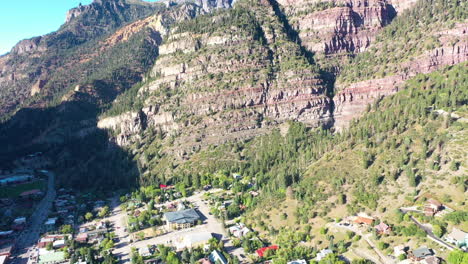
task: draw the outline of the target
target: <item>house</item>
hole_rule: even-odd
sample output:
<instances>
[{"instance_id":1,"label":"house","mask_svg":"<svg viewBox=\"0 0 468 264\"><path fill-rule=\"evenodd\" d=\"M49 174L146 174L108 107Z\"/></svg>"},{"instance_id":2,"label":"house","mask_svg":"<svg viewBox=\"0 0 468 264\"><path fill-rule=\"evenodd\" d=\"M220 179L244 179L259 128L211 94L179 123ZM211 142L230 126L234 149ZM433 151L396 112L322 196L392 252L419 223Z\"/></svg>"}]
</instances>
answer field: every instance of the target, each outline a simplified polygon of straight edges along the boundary
<instances>
[{"instance_id":1,"label":"house","mask_svg":"<svg viewBox=\"0 0 468 264\"><path fill-rule=\"evenodd\" d=\"M398 245L400 246L395 246L394 249L394 256L397 257L401 255L406 255L407 251L407 247L406 247L403 245Z\"/></svg>"},{"instance_id":2,"label":"house","mask_svg":"<svg viewBox=\"0 0 468 264\"><path fill-rule=\"evenodd\" d=\"M389 234L391 230L391 227L386 224L383 222L382 222L376 226L375 227L376 230L378 234L382 235L383 234Z\"/></svg>"},{"instance_id":3,"label":"house","mask_svg":"<svg viewBox=\"0 0 468 264\"><path fill-rule=\"evenodd\" d=\"M57 219L58 218L49 218L45 223L45 228L47 232L48 232L52 231L55 227Z\"/></svg>"},{"instance_id":4,"label":"house","mask_svg":"<svg viewBox=\"0 0 468 264\"><path fill-rule=\"evenodd\" d=\"M228 262L226 258L225 258L223 254L222 254L216 250L212 251L208 258L210 258L209 259L211 263L222 264L228 264Z\"/></svg>"},{"instance_id":5,"label":"house","mask_svg":"<svg viewBox=\"0 0 468 264\"><path fill-rule=\"evenodd\" d=\"M363 224L368 225L372 225L372 224L374 220L373 218L365 216L358 216L354 219L354 223L362 225Z\"/></svg>"},{"instance_id":6,"label":"house","mask_svg":"<svg viewBox=\"0 0 468 264\"><path fill-rule=\"evenodd\" d=\"M229 228L230 233L235 237L240 238L241 238L246 235L246 234L250 232L249 228L246 227L243 223L239 223Z\"/></svg>"},{"instance_id":7,"label":"house","mask_svg":"<svg viewBox=\"0 0 468 264\"><path fill-rule=\"evenodd\" d=\"M413 251L409 256L410 259L414 261L420 261L426 258L427 257L433 256L434 254L431 249L429 249L425 247L421 247Z\"/></svg>"},{"instance_id":8,"label":"house","mask_svg":"<svg viewBox=\"0 0 468 264\"><path fill-rule=\"evenodd\" d=\"M186 205L185 207L184 203L181 202L177 204L177 210L180 211L185 210L186 209Z\"/></svg>"},{"instance_id":9,"label":"house","mask_svg":"<svg viewBox=\"0 0 468 264\"><path fill-rule=\"evenodd\" d=\"M306 260L302 259L300 260L294 260L286 263L289 264L307 264Z\"/></svg>"},{"instance_id":10,"label":"house","mask_svg":"<svg viewBox=\"0 0 468 264\"><path fill-rule=\"evenodd\" d=\"M279 247L276 245L271 245L273 246L264 247L257 250L256 249L256 253L259 257L263 257L266 251L269 250L277 250Z\"/></svg>"},{"instance_id":11,"label":"house","mask_svg":"<svg viewBox=\"0 0 468 264\"><path fill-rule=\"evenodd\" d=\"M256 197L260 194L256 191L251 191L248 193L254 197Z\"/></svg>"},{"instance_id":12,"label":"house","mask_svg":"<svg viewBox=\"0 0 468 264\"><path fill-rule=\"evenodd\" d=\"M189 249L198 247L203 246L209 243L209 240L213 238L211 233L207 232L200 232L198 233L191 233L176 241L175 244L177 250L181 250L185 248Z\"/></svg>"},{"instance_id":13,"label":"house","mask_svg":"<svg viewBox=\"0 0 468 264\"><path fill-rule=\"evenodd\" d=\"M20 231L23 230L26 224L26 218L24 217L19 217L14 220L12 225L11 228L16 231Z\"/></svg>"},{"instance_id":14,"label":"house","mask_svg":"<svg viewBox=\"0 0 468 264\"><path fill-rule=\"evenodd\" d=\"M432 198L428 200L424 208L425 215L428 216L433 216L441 210L443 209L443 204L438 201Z\"/></svg>"},{"instance_id":15,"label":"house","mask_svg":"<svg viewBox=\"0 0 468 264\"><path fill-rule=\"evenodd\" d=\"M468 233L456 228L453 228L451 233L447 235L446 236L445 240L448 242L460 247L468 245Z\"/></svg>"},{"instance_id":16,"label":"house","mask_svg":"<svg viewBox=\"0 0 468 264\"><path fill-rule=\"evenodd\" d=\"M98 222L96 226L96 229L106 229L107 227L106 228L106 223L104 222Z\"/></svg>"},{"instance_id":17,"label":"house","mask_svg":"<svg viewBox=\"0 0 468 264\"><path fill-rule=\"evenodd\" d=\"M86 243L88 239L88 234L86 233L81 233L77 235L75 239L75 241L82 243Z\"/></svg>"},{"instance_id":18,"label":"house","mask_svg":"<svg viewBox=\"0 0 468 264\"><path fill-rule=\"evenodd\" d=\"M145 246L138 249L139 256L140 254L143 257L147 257L152 255L152 254L149 247L147 246Z\"/></svg>"},{"instance_id":19,"label":"house","mask_svg":"<svg viewBox=\"0 0 468 264\"><path fill-rule=\"evenodd\" d=\"M54 238L48 237L44 237L40 239L37 245L40 248L44 248L49 244L53 244L54 240Z\"/></svg>"},{"instance_id":20,"label":"house","mask_svg":"<svg viewBox=\"0 0 468 264\"><path fill-rule=\"evenodd\" d=\"M55 249L59 249L65 247L65 240L61 239L62 240L57 240L53 242L53 248Z\"/></svg>"},{"instance_id":21,"label":"house","mask_svg":"<svg viewBox=\"0 0 468 264\"><path fill-rule=\"evenodd\" d=\"M185 210L172 212L168 212L164 213L163 220L166 221L167 227L174 230L179 229L188 228L194 225L197 221L201 219L200 215L193 209L187 209Z\"/></svg>"},{"instance_id":22,"label":"house","mask_svg":"<svg viewBox=\"0 0 468 264\"><path fill-rule=\"evenodd\" d=\"M427 257L420 261L421 264L437 264L441 263L441 260L436 256L429 256L431 257Z\"/></svg>"},{"instance_id":23,"label":"house","mask_svg":"<svg viewBox=\"0 0 468 264\"><path fill-rule=\"evenodd\" d=\"M328 255L333 253L333 251L329 249L323 249L317 254L316 259L318 261L319 261L326 257Z\"/></svg>"}]
</instances>

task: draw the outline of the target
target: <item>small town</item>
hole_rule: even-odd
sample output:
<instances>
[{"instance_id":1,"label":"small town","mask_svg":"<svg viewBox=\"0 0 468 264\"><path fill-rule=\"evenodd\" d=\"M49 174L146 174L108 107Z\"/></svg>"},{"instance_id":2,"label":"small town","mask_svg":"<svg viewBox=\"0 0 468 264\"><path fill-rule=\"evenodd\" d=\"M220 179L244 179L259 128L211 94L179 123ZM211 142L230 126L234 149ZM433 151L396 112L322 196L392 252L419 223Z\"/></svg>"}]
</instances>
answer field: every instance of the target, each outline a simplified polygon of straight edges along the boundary
<instances>
[{"instance_id":1,"label":"small town","mask_svg":"<svg viewBox=\"0 0 468 264\"><path fill-rule=\"evenodd\" d=\"M355 256L364 257L373 263L432 264L444 263L446 258L467 251L468 233L461 228L466 226L466 214L461 216L453 209L432 197L418 197L413 205L399 208L397 221L406 225L395 225L363 212L340 219L333 219L322 225L319 232L327 237L328 243L314 245L307 241L310 231L299 239L295 238L282 244L271 243L263 234L246 223L253 223L243 215L249 204L260 195L253 182L248 181L239 174L227 175L228 187L206 185L201 189L186 188L183 184L142 187L130 193L117 192L108 197L87 193L79 193L70 189L56 188L54 182L55 174L45 169L24 168L20 170L3 171L0 180L1 187L0 264L117 263L201 263L205 264L252 263L280 263L284 260L287 264L328 263L339 259L346 263L355 263ZM426 243L408 243L404 236L417 237ZM457 218L459 225L447 224L448 215ZM48 162L41 162L42 166L47 167Z\"/></svg>"}]
</instances>

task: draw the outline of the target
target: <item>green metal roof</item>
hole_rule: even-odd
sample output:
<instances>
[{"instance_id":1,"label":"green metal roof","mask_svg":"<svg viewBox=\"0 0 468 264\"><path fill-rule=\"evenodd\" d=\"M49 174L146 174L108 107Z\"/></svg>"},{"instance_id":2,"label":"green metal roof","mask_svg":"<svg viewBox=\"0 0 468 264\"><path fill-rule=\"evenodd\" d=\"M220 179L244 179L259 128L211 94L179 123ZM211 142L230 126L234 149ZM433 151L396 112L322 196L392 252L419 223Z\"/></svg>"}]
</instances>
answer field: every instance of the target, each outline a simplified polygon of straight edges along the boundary
<instances>
[{"instance_id":1,"label":"green metal roof","mask_svg":"<svg viewBox=\"0 0 468 264\"><path fill-rule=\"evenodd\" d=\"M182 224L189 223L193 223L196 221L200 219L200 215L193 209L186 209L188 210L184 210L173 212L168 212L164 214L166 220L172 223Z\"/></svg>"}]
</instances>

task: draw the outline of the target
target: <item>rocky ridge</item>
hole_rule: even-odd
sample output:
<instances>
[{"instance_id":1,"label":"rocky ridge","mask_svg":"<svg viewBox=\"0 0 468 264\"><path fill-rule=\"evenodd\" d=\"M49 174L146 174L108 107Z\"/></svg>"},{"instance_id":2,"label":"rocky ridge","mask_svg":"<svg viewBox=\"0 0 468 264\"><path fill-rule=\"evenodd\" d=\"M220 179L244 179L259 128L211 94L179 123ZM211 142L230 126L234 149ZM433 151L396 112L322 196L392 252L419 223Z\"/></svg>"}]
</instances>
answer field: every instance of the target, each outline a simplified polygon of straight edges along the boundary
<instances>
[{"instance_id":1,"label":"rocky ridge","mask_svg":"<svg viewBox=\"0 0 468 264\"><path fill-rule=\"evenodd\" d=\"M393 6L384 0L372 0L368 1L356 0L335 0L321 1L309 0L297 1L279 0L278 3L282 6L292 25L296 29L303 44L306 48L315 53L322 53L326 55L340 53L355 53L364 51L368 48L379 30L390 23L396 14Z\"/></svg>"},{"instance_id":2,"label":"rocky ridge","mask_svg":"<svg viewBox=\"0 0 468 264\"><path fill-rule=\"evenodd\" d=\"M467 33L468 23L457 23L450 28L441 31L439 30L427 35L419 42L424 43L424 39L428 39L434 36L438 44L437 47L427 49L410 56L406 60L399 62L397 67L391 66L387 66L395 72L389 71L386 77L376 77L350 83L341 81L337 82L336 87L337 93L334 99L336 108L334 113L335 125L338 129L346 128L351 120L360 116L369 104L382 97L396 93L405 81L419 74L426 74L444 67L458 64L468 60L468 42ZM380 52L378 48L370 54Z\"/></svg>"},{"instance_id":3,"label":"rocky ridge","mask_svg":"<svg viewBox=\"0 0 468 264\"><path fill-rule=\"evenodd\" d=\"M275 15L273 6L265 0L249 10L241 5L222 14L208 17L198 25L194 24L180 25L160 48L160 56L153 67L152 74L156 79L145 85L140 94L147 93L146 105L139 114L135 112L101 120L97 125L102 128L112 128L120 131L117 142L124 145L129 143L130 138L143 122L148 126L157 127L165 132L173 134L181 133L179 140L193 149L197 145L201 145L200 141L218 144L234 139L248 138L257 135L264 128L277 123L293 119L307 123L312 126L325 125L330 122L330 101L326 94L326 88L316 69L308 63L301 53L300 47L289 39L283 26ZM210 33L203 32L204 23L213 25ZM252 27L244 27L245 23L249 23ZM202 30L197 33L196 25Z\"/></svg>"}]
</instances>

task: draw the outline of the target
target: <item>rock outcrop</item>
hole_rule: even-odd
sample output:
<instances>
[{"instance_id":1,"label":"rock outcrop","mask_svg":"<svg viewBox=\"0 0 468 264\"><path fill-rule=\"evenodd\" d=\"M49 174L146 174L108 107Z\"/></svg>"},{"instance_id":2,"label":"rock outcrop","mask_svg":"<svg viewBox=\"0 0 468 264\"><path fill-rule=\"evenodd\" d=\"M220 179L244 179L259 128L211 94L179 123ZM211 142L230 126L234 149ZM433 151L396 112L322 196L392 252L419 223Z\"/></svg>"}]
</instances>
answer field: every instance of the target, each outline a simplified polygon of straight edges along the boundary
<instances>
[{"instance_id":1,"label":"rock outcrop","mask_svg":"<svg viewBox=\"0 0 468 264\"><path fill-rule=\"evenodd\" d=\"M147 126L157 128L165 133L177 134L183 153L198 149L201 145L218 144L232 140L250 138L266 131L269 126L291 120L301 121L313 126L329 124L331 116L330 109L331 101L326 95L326 88L317 71L304 57L298 45L289 39L279 18L275 16L274 9L267 1L250 7L238 6L232 11L227 11L218 15L201 17L192 23L183 24L173 30L169 38L159 49L160 55L152 71L152 75L156 78L141 89L140 96L147 95L144 108L140 111L145 115L137 115L126 113L121 116L103 119L98 123L99 127L106 128L118 127L120 132L116 143L128 143L138 139L132 138L133 132L142 121L137 120L144 116ZM205 25L211 25L210 32L206 32Z\"/></svg>"},{"instance_id":2,"label":"rock outcrop","mask_svg":"<svg viewBox=\"0 0 468 264\"><path fill-rule=\"evenodd\" d=\"M190 4L194 4L200 7L206 12L210 12L215 9L220 9L231 8L235 1L236 0L162 0L164 1L160 1L165 4L169 7L175 5L185 4L189 3Z\"/></svg>"},{"instance_id":3,"label":"rock outcrop","mask_svg":"<svg viewBox=\"0 0 468 264\"><path fill-rule=\"evenodd\" d=\"M346 127L353 118L359 117L366 107L380 97L390 95L396 93L404 82L415 75L420 74L429 73L443 67L457 64L468 60L468 54L467 23L460 23L450 29L434 33L437 37L442 46L424 52L423 54L411 58L405 62L401 62L399 66L402 70L394 74L383 78L371 79L349 84L337 83L337 89L339 92L334 99L336 108L334 116L335 120L335 126L339 129Z\"/></svg>"},{"instance_id":4,"label":"rock outcrop","mask_svg":"<svg viewBox=\"0 0 468 264\"><path fill-rule=\"evenodd\" d=\"M182 4L173 8L166 8L163 4L134 0L97 0L88 5L82 5L69 11L67 15L67 22L56 32L43 36L21 41L14 47L10 53L0 57L0 116L13 113L24 103L28 104L22 106L44 106L53 97L59 93L66 94L63 98L72 98L71 94L65 93L89 76L103 70L98 67L115 52L114 47L121 48L122 44L140 33L146 37L137 36L141 49L134 44L128 48L127 55L140 62L145 60L144 56L151 60L163 36L167 34L171 25L176 22L192 18L197 15L205 13L202 8L194 4ZM143 73L147 70L137 66L129 68L128 78L133 78L133 83L141 80ZM126 88L119 85L114 85L116 89L110 91L113 95ZM147 49L147 54L143 53L133 57L131 53L141 52ZM126 62L122 60L113 66L118 70L118 65ZM32 95L40 98L31 102ZM136 69L135 75L129 73ZM92 43L92 45L83 45L87 43ZM114 97L106 95L109 99Z\"/></svg>"},{"instance_id":5,"label":"rock outcrop","mask_svg":"<svg viewBox=\"0 0 468 264\"><path fill-rule=\"evenodd\" d=\"M354 53L361 52L367 49L380 29L390 23L396 14L392 6L386 0L371 0L367 1L357 0L329 0L325 1L305 0L300 1L278 0L278 2L283 8L292 25L298 32L303 45L312 52L328 54L343 53Z\"/></svg>"}]
</instances>

